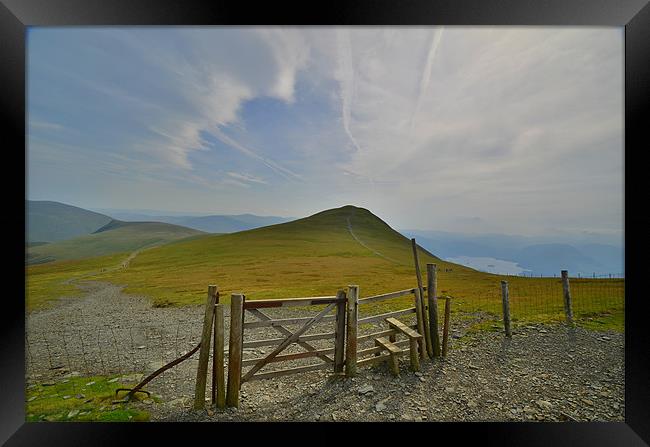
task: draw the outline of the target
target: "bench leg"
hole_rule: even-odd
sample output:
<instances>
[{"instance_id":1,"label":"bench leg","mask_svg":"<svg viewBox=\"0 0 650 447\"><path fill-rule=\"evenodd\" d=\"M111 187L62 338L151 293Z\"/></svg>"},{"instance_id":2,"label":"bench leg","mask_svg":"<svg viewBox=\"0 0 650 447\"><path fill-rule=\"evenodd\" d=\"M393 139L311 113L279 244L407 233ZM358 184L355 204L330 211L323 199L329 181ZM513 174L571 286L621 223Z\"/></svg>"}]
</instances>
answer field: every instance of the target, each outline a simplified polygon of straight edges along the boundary
<instances>
[{"instance_id":1,"label":"bench leg","mask_svg":"<svg viewBox=\"0 0 650 447\"><path fill-rule=\"evenodd\" d=\"M417 340L413 339L410 339L410 360L413 371L420 371L419 355L418 348L418 344Z\"/></svg>"},{"instance_id":2,"label":"bench leg","mask_svg":"<svg viewBox=\"0 0 650 447\"><path fill-rule=\"evenodd\" d=\"M388 360L389 365L391 372L394 376L399 376L399 368L398 359L397 355L391 354L389 359Z\"/></svg>"}]
</instances>

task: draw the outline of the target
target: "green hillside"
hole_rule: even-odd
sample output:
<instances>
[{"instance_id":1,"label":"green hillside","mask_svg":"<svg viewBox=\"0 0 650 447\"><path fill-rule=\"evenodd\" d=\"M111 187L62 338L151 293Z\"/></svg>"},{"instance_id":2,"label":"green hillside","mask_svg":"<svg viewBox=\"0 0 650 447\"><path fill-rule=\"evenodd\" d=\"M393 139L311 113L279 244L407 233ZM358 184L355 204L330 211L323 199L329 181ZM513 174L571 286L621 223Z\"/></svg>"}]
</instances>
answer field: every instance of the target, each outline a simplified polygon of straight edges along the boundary
<instances>
[{"instance_id":1,"label":"green hillside","mask_svg":"<svg viewBox=\"0 0 650 447\"><path fill-rule=\"evenodd\" d=\"M105 215L62 203L49 201L32 201L26 200L26 238L28 243L61 241L92 233L110 222L112 218Z\"/></svg>"},{"instance_id":2,"label":"green hillside","mask_svg":"<svg viewBox=\"0 0 650 447\"><path fill-rule=\"evenodd\" d=\"M135 250L165 243L174 240L202 234L203 232L175 225L156 222L123 222L113 220L91 234L49 244L32 246L27 248L27 264L38 264L55 261L87 258L125 252L131 252Z\"/></svg>"},{"instance_id":3,"label":"green hillside","mask_svg":"<svg viewBox=\"0 0 650 447\"><path fill-rule=\"evenodd\" d=\"M414 287L415 279L410 241L367 210L351 206L346 206L322 212L306 218L290 222L232 234L200 236L191 240L173 242L141 253L130 264L128 269L110 272L94 278L127 285L126 291L150 296L159 305L197 304L203 302L207 284L217 283L226 297L233 291L244 292L249 299L334 294L336 290L351 284L359 284L363 295ZM439 267L443 281L452 275L456 281L469 277L474 285L483 278L493 286L496 280L494 276L477 272L471 269L442 261L421 250L421 263L424 270L426 262L435 262Z\"/></svg>"},{"instance_id":4,"label":"green hillside","mask_svg":"<svg viewBox=\"0 0 650 447\"><path fill-rule=\"evenodd\" d=\"M291 222L230 234L218 235L201 235L171 242L142 251L131 258L127 268L121 268L120 263L129 256L129 249L117 255L28 266L28 310L45 305L62 293L71 293L65 281L72 277L105 281L125 286L125 293L148 296L156 306L178 306L204 303L208 284L218 284L223 302L228 302L231 292L244 293L248 299L279 298L334 295L337 290L352 284L359 285L361 297L414 287L416 282L410 241L366 209L344 206ZM511 306L515 320L557 321L563 319L562 286L559 279L508 277L479 272L470 268L440 260L424 250L419 250L421 273L426 278L426 262L432 262L438 265L438 294L454 296L453 314L472 317L478 311L491 313L497 319L501 313L501 280L506 278L510 285ZM623 330L623 280L599 280L597 289L586 280L572 280L572 289L575 293L575 317L584 319L585 323ZM401 302L382 302L378 306L404 307L413 297L404 297ZM99 237L130 229L119 226L92 236ZM68 245L69 254L75 250L74 246ZM495 321L487 321L491 328Z\"/></svg>"}]
</instances>

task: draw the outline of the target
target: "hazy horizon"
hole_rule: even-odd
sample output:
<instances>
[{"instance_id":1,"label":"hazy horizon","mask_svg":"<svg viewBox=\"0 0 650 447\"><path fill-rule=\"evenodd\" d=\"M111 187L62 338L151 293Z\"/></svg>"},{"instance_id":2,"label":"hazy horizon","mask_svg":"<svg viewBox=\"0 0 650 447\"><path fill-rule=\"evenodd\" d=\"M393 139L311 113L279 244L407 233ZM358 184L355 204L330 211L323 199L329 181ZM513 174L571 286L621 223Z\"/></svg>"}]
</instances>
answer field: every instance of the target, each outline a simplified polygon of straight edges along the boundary
<instances>
[{"instance_id":1,"label":"hazy horizon","mask_svg":"<svg viewBox=\"0 0 650 447\"><path fill-rule=\"evenodd\" d=\"M567 27L317 27L130 27L36 28L28 29L28 104L27 197L31 200L53 200L88 209L163 210L176 213L302 217L347 204L367 208L395 228L534 236L592 233L623 237L623 28Z\"/></svg>"}]
</instances>

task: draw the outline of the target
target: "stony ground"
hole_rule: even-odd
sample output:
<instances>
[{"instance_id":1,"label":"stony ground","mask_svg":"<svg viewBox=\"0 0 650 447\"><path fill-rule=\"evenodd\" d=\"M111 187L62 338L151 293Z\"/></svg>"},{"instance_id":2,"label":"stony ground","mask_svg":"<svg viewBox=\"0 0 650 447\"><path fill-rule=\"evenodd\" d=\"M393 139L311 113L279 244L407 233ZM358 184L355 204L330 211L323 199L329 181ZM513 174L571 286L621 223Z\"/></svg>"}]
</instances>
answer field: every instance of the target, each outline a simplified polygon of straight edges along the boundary
<instances>
[{"instance_id":1,"label":"stony ground","mask_svg":"<svg viewBox=\"0 0 650 447\"><path fill-rule=\"evenodd\" d=\"M160 396L161 403L148 401L130 404L148 407L153 421L553 421L624 421L624 334L594 332L578 328L570 329L560 325L530 325L517 328L511 340L498 331L467 332L472 318L452 322L449 353L444 360L423 361L420 373L410 371L407 356L400 361L400 377L393 377L385 365L360 368L358 376L350 379L331 376L327 370L246 383L242 385L240 409L192 411L197 356L162 374L146 388ZM89 294L84 299L70 298L50 309L32 313L27 317L28 382L64 380L65 376L97 374L143 377L196 345L201 329L203 307L171 308L153 308L145 298L124 295L118 286L89 282L82 285ZM273 347L246 349L245 358L261 357ZM281 337L272 328L256 331L256 339ZM273 310L274 319L297 315L294 309ZM325 323L312 332L323 332L324 327L334 323Z\"/></svg>"}]
</instances>

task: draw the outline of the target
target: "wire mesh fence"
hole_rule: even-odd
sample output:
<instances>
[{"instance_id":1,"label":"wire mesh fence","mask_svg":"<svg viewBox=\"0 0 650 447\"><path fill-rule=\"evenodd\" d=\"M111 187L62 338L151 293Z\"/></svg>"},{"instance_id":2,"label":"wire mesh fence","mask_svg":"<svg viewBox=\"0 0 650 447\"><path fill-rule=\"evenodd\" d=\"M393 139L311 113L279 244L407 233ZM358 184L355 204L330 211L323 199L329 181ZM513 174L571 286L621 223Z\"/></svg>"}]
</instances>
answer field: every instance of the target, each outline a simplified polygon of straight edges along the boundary
<instances>
[{"instance_id":1,"label":"wire mesh fence","mask_svg":"<svg viewBox=\"0 0 650 447\"><path fill-rule=\"evenodd\" d=\"M25 334L26 377L28 382L45 382L54 378L62 378L105 376L132 376L136 382L141 375L150 373L192 349L200 341L201 321L184 321L175 324L157 325L107 325L99 326L77 325L58 329L28 328ZM197 358L190 358L187 363L195 370Z\"/></svg>"},{"instance_id":2,"label":"wire mesh fence","mask_svg":"<svg viewBox=\"0 0 650 447\"><path fill-rule=\"evenodd\" d=\"M540 278L508 277L509 301L511 319L514 324L530 322L566 322L562 278ZM613 316L623 319L625 299L623 278L602 279L586 278L570 278L570 291L574 320L578 321ZM498 320L503 320L503 301L500 283L495 281L495 286L454 298L454 312L477 317Z\"/></svg>"}]
</instances>

